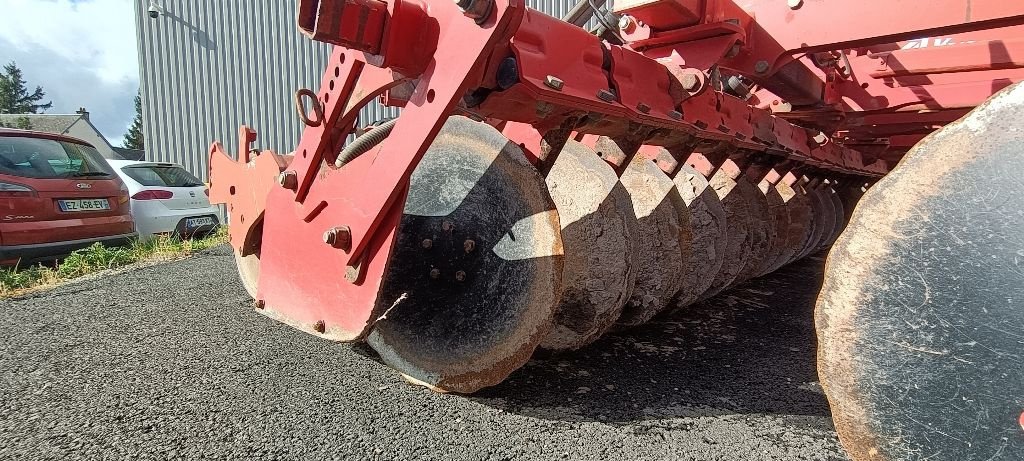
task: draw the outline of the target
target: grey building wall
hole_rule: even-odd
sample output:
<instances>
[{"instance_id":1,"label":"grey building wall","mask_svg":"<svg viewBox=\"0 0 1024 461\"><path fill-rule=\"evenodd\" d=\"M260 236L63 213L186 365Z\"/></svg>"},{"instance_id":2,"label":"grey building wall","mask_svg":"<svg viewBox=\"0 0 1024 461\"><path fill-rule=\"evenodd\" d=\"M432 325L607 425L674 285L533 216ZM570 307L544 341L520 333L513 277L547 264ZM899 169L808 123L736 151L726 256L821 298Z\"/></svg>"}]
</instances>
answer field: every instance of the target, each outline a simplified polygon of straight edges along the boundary
<instances>
[{"instance_id":1,"label":"grey building wall","mask_svg":"<svg viewBox=\"0 0 1024 461\"><path fill-rule=\"evenodd\" d=\"M295 25L296 0L154 0L166 12L154 19L147 16L150 0L135 0L143 113L147 160L179 163L205 180L207 169L207 152L212 141L220 140L229 152L236 152L238 127L244 123L259 131L258 147L289 153L298 142L302 127L293 108L293 93L301 87L317 90L330 50L330 46L308 40L299 33ZM561 18L577 0L527 0L528 6ZM375 105L364 110L361 120L369 121L385 117L385 108Z\"/></svg>"}]
</instances>

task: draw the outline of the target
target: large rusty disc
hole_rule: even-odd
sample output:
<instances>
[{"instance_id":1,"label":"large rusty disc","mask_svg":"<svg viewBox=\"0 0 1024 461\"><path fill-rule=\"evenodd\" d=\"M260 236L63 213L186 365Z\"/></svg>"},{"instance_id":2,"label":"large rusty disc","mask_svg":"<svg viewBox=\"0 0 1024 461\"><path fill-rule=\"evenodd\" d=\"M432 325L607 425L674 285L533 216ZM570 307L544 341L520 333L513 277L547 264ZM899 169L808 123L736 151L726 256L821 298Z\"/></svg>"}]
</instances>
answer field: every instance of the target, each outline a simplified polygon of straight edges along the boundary
<instances>
[{"instance_id":1,"label":"large rusty disc","mask_svg":"<svg viewBox=\"0 0 1024 461\"><path fill-rule=\"evenodd\" d=\"M637 271L634 262L637 222L630 196L609 164L600 158L595 151L575 141L569 141L564 147L546 178L548 189L559 213L564 251L563 290L555 316L554 327L541 344L544 349L567 350L577 349L594 341L614 325L633 291Z\"/></svg>"},{"instance_id":2,"label":"large rusty disc","mask_svg":"<svg viewBox=\"0 0 1024 461\"><path fill-rule=\"evenodd\" d=\"M831 202L826 200L823 194L816 188L809 188L804 183L798 186L806 194L810 201L812 212L812 229L809 237L799 254L797 260L803 258L814 252L824 237L834 229L834 217Z\"/></svg>"},{"instance_id":3,"label":"large rusty disc","mask_svg":"<svg viewBox=\"0 0 1024 461\"><path fill-rule=\"evenodd\" d=\"M1024 454L1024 261L1024 132L1024 85L1018 84L999 94L957 122L929 136L909 152L899 165L863 196L848 227L830 251L816 312L819 376L830 403L837 433L853 460L941 459L946 460L1020 460Z\"/></svg>"},{"instance_id":4,"label":"large rusty disc","mask_svg":"<svg viewBox=\"0 0 1024 461\"><path fill-rule=\"evenodd\" d=\"M771 244L767 253L752 277L757 277L772 271L775 263L786 250L786 246L789 241L789 232L791 225L791 219L789 205L775 185L763 181L757 186L765 196L769 207L770 221L773 226Z\"/></svg>"},{"instance_id":5,"label":"large rusty disc","mask_svg":"<svg viewBox=\"0 0 1024 461\"><path fill-rule=\"evenodd\" d=\"M770 208L766 195L754 184L742 176L738 181L738 187L748 199L749 227L748 234L748 258L744 266L731 285L736 285L744 282L760 274L761 268L769 257L776 238L776 228L775 217Z\"/></svg>"},{"instance_id":6,"label":"large rusty disc","mask_svg":"<svg viewBox=\"0 0 1024 461\"><path fill-rule=\"evenodd\" d=\"M723 255L723 262L713 281L707 290L700 296L701 300L711 298L729 287L735 280L745 266L750 254L747 250L750 238L749 231L751 218L749 208L750 190L734 180L724 171L720 169L708 182L718 196L726 214L727 234L727 241Z\"/></svg>"},{"instance_id":7,"label":"large rusty disc","mask_svg":"<svg viewBox=\"0 0 1024 461\"><path fill-rule=\"evenodd\" d=\"M765 273L773 272L783 266L795 260L810 237L812 230L812 213L810 199L804 194L798 191L784 181L775 186L775 191L784 203L789 215L788 225L784 233L785 238L781 240L781 249Z\"/></svg>"},{"instance_id":8,"label":"large rusty disc","mask_svg":"<svg viewBox=\"0 0 1024 461\"><path fill-rule=\"evenodd\" d=\"M823 191L832 204L832 208L834 213L834 227L832 233L825 238L820 249L825 249L831 246L836 240L845 228L846 224L846 214L844 209L844 205L839 195L830 184L829 187L823 189Z\"/></svg>"},{"instance_id":9,"label":"large rusty disc","mask_svg":"<svg viewBox=\"0 0 1024 461\"><path fill-rule=\"evenodd\" d=\"M561 285L562 255L558 216L541 175L527 162L520 148L490 126L462 117L450 117L411 177L407 200L379 299L388 303L367 339L383 360L414 382L442 391L468 393L498 383L526 362L550 328Z\"/></svg>"},{"instance_id":10,"label":"large rusty disc","mask_svg":"<svg viewBox=\"0 0 1024 461\"><path fill-rule=\"evenodd\" d=\"M728 235L726 212L719 197L706 178L692 167L684 164L674 178L674 183L689 212L690 231L692 240L690 258L685 264L683 274L684 283L677 297L677 306L684 306L694 303L711 285L724 262Z\"/></svg>"},{"instance_id":11,"label":"large rusty disc","mask_svg":"<svg viewBox=\"0 0 1024 461\"><path fill-rule=\"evenodd\" d=\"M242 257L236 248L233 253L240 280L244 288L250 296L255 299L257 295L260 266L260 261L258 255L254 254L243 256Z\"/></svg>"},{"instance_id":12,"label":"large rusty disc","mask_svg":"<svg viewBox=\"0 0 1024 461\"><path fill-rule=\"evenodd\" d=\"M629 194L637 220L637 239L635 247L637 274L635 288L624 309L618 323L624 326L635 326L644 323L666 308L673 299L685 281L680 276L683 269L684 251L689 251L687 243L688 235L684 231L681 219L686 216L679 206L682 202L672 180L660 170L654 162L637 155L627 167L620 180Z\"/></svg>"}]
</instances>

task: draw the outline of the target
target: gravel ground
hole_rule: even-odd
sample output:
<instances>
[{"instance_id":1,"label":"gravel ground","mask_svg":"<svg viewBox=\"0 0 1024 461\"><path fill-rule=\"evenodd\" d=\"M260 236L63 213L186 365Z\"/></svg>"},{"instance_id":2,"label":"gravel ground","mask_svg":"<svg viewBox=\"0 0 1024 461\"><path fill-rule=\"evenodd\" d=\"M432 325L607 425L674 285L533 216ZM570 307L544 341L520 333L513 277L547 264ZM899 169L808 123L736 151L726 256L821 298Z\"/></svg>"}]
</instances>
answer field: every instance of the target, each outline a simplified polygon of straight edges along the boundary
<instances>
[{"instance_id":1,"label":"gravel ground","mask_svg":"<svg viewBox=\"0 0 1024 461\"><path fill-rule=\"evenodd\" d=\"M71 284L17 299L0 301L0 459L158 459L181 458L380 459L801 459L820 460L845 459L832 427L826 400L816 380L812 307L821 279L822 260L810 259L707 302L656 320L640 329L613 335L575 354L538 357L504 383L471 397L435 394L406 384L364 348L326 342L257 315L236 278L229 248L222 247L196 257Z\"/></svg>"}]
</instances>

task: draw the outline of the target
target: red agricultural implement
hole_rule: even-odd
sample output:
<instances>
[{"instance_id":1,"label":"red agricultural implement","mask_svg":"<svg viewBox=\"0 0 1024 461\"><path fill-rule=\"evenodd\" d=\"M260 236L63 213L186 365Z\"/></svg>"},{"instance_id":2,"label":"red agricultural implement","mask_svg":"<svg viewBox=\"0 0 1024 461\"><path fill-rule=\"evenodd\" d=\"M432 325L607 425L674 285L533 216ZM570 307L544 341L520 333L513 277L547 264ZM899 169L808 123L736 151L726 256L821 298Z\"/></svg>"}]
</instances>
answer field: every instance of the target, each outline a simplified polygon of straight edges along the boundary
<instances>
[{"instance_id":1,"label":"red agricultural implement","mask_svg":"<svg viewBox=\"0 0 1024 461\"><path fill-rule=\"evenodd\" d=\"M467 393L498 383L527 361L536 349L576 350L613 329L640 325L668 308L682 308L832 246L816 313L820 373L843 444L854 459L1020 459L1024 446L1024 145L1024 58L1024 2L998 0L618 0L612 12L602 10L603 1L582 1L563 21L529 9L522 0L301 0L297 24L310 38L336 45L319 91L300 90L295 97L305 132L292 154L251 153L257 134L243 126L236 160L214 143L210 160L211 199L227 204L239 272L261 313L309 333L334 341L365 341L409 380L438 390ZM372 100L402 109L397 118L363 126L357 115Z\"/></svg>"}]
</instances>

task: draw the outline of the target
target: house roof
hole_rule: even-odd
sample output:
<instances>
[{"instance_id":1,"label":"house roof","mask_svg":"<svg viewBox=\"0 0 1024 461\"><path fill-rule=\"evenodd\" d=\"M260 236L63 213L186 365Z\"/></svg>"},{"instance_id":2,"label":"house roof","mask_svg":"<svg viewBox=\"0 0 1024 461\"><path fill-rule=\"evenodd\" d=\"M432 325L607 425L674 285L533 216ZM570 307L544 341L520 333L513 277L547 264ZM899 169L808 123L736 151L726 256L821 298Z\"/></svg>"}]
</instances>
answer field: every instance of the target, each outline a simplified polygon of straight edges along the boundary
<instances>
[{"instance_id":1,"label":"house roof","mask_svg":"<svg viewBox=\"0 0 1024 461\"><path fill-rule=\"evenodd\" d=\"M54 114L0 114L0 121L10 125L15 124L18 119L23 118L27 118L30 122L33 130L58 134L66 134L71 127L84 116L81 114L72 114L68 115Z\"/></svg>"}]
</instances>

